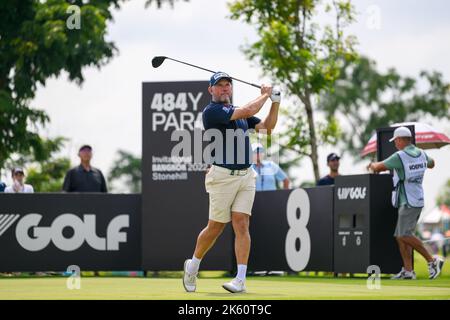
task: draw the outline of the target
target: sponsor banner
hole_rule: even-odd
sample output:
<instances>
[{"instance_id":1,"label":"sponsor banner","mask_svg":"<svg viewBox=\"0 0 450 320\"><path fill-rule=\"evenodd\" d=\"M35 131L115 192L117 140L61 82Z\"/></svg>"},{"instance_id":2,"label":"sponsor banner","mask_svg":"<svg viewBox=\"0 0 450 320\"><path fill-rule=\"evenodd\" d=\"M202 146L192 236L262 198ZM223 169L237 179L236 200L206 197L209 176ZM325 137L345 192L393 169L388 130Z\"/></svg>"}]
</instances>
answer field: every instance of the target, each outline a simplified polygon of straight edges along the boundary
<instances>
[{"instance_id":1,"label":"sponsor banner","mask_svg":"<svg viewBox=\"0 0 450 320\"><path fill-rule=\"evenodd\" d=\"M253 209L250 227L252 242L249 265L249 269L253 271L333 271L333 197L334 187L330 186L313 188L257 192Z\"/></svg>"},{"instance_id":2,"label":"sponsor banner","mask_svg":"<svg viewBox=\"0 0 450 320\"><path fill-rule=\"evenodd\" d=\"M142 211L142 251L143 269L148 270L181 270L185 259L192 256L198 234L208 223L208 196L205 190L204 179L207 166L198 155L206 144L203 139L202 111L211 100L207 90L209 81L189 81L187 82L153 82L143 83L143 103L142 107L143 121ZM202 268L224 270L230 270L232 261L231 228L227 227L202 264ZM176 146L184 145L185 142L191 155L171 153L177 150Z\"/></svg>"},{"instance_id":3,"label":"sponsor banner","mask_svg":"<svg viewBox=\"0 0 450 320\"><path fill-rule=\"evenodd\" d=\"M64 271L70 266L77 266L82 270L181 270L184 260L191 257L198 233L207 221L207 207L189 216L181 214L163 214L171 211L159 212L149 207L150 211L141 212L142 195L94 194L71 194L0 194L0 247L4 258L0 260L0 271ZM386 175L339 176L336 186L301 189L257 192L252 213L250 228L252 244L248 271L313 271L364 272L370 265L377 265L383 274L398 271L401 261L393 235L396 221L396 211L390 204L388 191L392 188L391 177ZM202 263L202 270L230 270L235 269L232 227L229 225ZM196 201L193 191L184 202ZM348 195L340 200L338 192ZM142 225L140 220L147 216L146 224ZM203 200L207 203L206 193L202 192Z\"/></svg>"},{"instance_id":4,"label":"sponsor banner","mask_svg":"<svg viewBox=\"0 0 450 320\"><path fill-rule=\"evenodd\" d=\"M200 173L205 171L207 165L203 162L202 153L203 137L202 110L210 101L210 95L207 90L209 83L205 81L192 81L190 82L169 82L143 83L143 192L156 186L163 187L169 187L180 182L197 181Z\"/></svg>"},{"instance_id":5,"label":"sponsor banner","mask_svg":"<svg viewBox=\"0 0 450 320\"><path fill-rule=\"evenodd\" d=\"M69 265L77 265L82 270L140 270L140 218L141 214L140 195L121 195L101 194L70 193L66 194L0 194L0 246L4 258L0 260L0 271L65 271Z\"/></svg>"}]
</instances>

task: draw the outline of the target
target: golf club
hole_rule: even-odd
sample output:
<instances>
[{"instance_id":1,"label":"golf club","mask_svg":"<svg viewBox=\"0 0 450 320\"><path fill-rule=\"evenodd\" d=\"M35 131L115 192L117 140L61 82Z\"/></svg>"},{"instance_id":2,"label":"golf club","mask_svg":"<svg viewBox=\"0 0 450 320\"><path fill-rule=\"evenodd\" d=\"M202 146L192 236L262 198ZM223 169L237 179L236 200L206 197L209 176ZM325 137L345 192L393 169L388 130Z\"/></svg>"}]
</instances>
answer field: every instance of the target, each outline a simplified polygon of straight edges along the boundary
<instances>
[{"instance_id":1,"label":"golf club","mask_svg":"<svg viewBox=\"0 0 450 320\"><path fill-rule=\"evenodd\" d=\"M163 62L167 59L171 60L187 65L206 71L214 73L217 72L209 69L208 69L195 65L165 56L155 56L152 60L152 67L157 68L162 65ZM257 88L261 88L260 86L243 80L232 77L230 77L231 79L250 85Z\"/></svg>"}]
</instances>

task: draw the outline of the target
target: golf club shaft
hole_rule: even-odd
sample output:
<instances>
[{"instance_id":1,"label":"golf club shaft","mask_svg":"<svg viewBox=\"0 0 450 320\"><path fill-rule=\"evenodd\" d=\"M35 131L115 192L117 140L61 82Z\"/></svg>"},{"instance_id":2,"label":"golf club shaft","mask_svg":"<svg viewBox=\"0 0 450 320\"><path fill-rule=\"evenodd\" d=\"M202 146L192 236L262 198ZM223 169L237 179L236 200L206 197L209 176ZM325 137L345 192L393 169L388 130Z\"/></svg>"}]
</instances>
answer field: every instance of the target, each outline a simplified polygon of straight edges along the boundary
<instances>
[{"instance_id":1,"label":"golf club shaft","mask_svg":"<svg viewBox=\"0 0 450 320\"><path fill-rule=\"evenodd\" d=\"M185 62L175 59L168 57L164 57L167 59L168 59L193 67L206 71L213 73L217 72L215 71L198 66ZM230 77L231 79L247 84L260 89L261 88L260 86L243 80L232 77Z\"/></svg>"}]
</instances>

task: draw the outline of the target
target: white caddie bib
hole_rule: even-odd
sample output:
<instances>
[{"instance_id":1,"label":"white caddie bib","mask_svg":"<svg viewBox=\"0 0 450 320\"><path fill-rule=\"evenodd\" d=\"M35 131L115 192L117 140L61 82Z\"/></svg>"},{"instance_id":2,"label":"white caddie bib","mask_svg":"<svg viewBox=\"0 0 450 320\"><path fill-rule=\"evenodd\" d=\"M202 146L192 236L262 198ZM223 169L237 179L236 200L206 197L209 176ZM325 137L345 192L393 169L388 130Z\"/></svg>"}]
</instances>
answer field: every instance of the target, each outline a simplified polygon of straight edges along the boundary
<instances>
[{"instance_id":1,"label":"white caddie bib","mask_svg":"<svg viewBox=\"0 0 450 320\"><path fill-rule=\"evenodd\" d=\"M398 195L399 185L403 184L406 195L407 204L412 207L424 207L424 194L422 185L424 174L427 168L427 159L425 153L421 150L420 155L416 157L412 156L401 150L398 154L403 165L405 177L405 180L400 180L396 172L394 172L394 184L396 187L393 193L393 204L396 208L398 204ZM394 192L395 194L395 200L394 197Z\"/></svg>"}]
</instances>

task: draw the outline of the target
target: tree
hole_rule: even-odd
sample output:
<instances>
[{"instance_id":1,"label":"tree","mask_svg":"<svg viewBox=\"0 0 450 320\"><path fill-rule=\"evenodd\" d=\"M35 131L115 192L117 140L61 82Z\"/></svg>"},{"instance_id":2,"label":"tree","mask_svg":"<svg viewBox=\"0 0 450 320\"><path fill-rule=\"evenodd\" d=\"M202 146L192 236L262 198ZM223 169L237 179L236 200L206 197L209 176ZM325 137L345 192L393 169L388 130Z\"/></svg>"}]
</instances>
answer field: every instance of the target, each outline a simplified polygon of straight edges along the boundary
<instances>
[{"instance_id":1,"label":"tree","mask_svg":"<svg viewBox=\"0 0 450 320\"><path fill-rule=\"evenodd\" d=\"M50 120L46 112L31 107L30 102L33 98L38 84L45 85L47 78L60 75L63 70L67 73L69 80L81 84L84 79L82 70L90 65L99 68L108 63L117 51L113 42L106 40L107 25L112 19L112 10L120 8L121 0L67 0L14 0L0 2L0 144L0 169L12 153L39 153L43 147L38 132L39 127L44 127ZM165 2L173 6L174 0L156 0L158 9ZM148 0L148 6L154 1ZM78 18L79 26L75 23Z\"/></svg>"},{"instance_id":2,"label":"tree","mask_svg":"<svg viewBox=\"0 0 450 320\"><path fill-rule=\"evenodd\" d=\"M63 181L66 173L70 168L70 158L57 156L63 147L67 139L60 137L53 139L47 139L40 141L40 152L36 154L24 155L14 155L6 163L6 167L11 168L18 166L26 167L27 171L26 182L32 185L36 193L37 192L60 192L62 189Z\"/></svg>"},{"instance_id":3,"label":"tree","mask_svg":"<svg viewBox=\"0 0 450 320\"><path fill-rule=\"evenodd\" d=\"M448 207L450 207L450 180L449 178L439 194L436 200L437 205L439 206L444 205Z\"/></svg>"},{"instance_id":4,"label":"tree","mask_svg":"<svg viewBox=\"0 0 450 320\"><path fill-rule=\"evenodd\" d=\"M321 98L319 106L327 115L339 118L344 132L341 147L356 157L378 127L386 127L393 123L409 121L417 121L425 116L429 116L441 119L450 118L450 83L444 81L441 73L424 71L420 73L419 80L409 77L402 77L393 67L385 73L377 71L375 62L366 57L360 57L352 61L346 61L334 86L334 90L326 92Z\"/></svg>"},{"instance_id":5,"label":"tree","mask_svg":"<svg viewBox=\"0 0 450 320\"><path fill-rule=\"evenodd\" d=\"M111 183L115 181L119 182L126 187L127 190L132 193L141 193L141 181L142 177L141 162L141 158L137 157L132 154L128 152L123 150L119 150L117 154L117 158L114 163L108 177L109 182Z\"/></svg>"},{"instance_id":6,"label":"tree","mask_svg":"<svg viewBox=\"0 0 450 320\"><path fill-rule=\"evenodd\" d=\"M338 76L342 59L352 59L355 55L353 47L355 42L354 37L344 35L343 29L350 23L354 21L354 10L349 1L327 1L324 7L319 5L319 1L311 0L278 0L274 1L256 0L238 0L229 4L231 19L240 20L255 26L260 39L254 43L245 47L244 52L249 60L257 60L265 75L269 76L279 83L290 94L292 98L299 99L302 105L289 109L289 117L282 133L287 147L300 156L308 156L312 161L315 178L320 179L318 163L318 145L333 139L337 132L333 132L335 123L331 117L331 128L323 123L323 141L319 141L318 132L315 121L315 108L314 101L320 93L331 88ZM334 25L325 24L321 25L315 22L319 9L323 9L328 17L332 15L334 19ZM332 132L332 136L327 135Z\"/></svg>"},{"instance_id":7,"label":"tree","mask_svg":"<svg viewBox=\"0 0 450 320\"><path fill-rule=\"evenodd\" d=\"M29 168L28 171L27 183L31 184L34 188L35 192L61 192L66 172L71 168L70 158L60 157L53 159L49 159L48 161L37 163Z\"/></svg>"},{"instance_id":8,"label":"tree","mask_svg":"<svg viewBox=\"0 0 450 320\"><path fill-rule=\"evenodd\" d=\"M45 85L46 80L50 77L59 75L62 71L66 71L70 80L81 84L83 80L82 69L86 66L92 66L101 67L112 57L116 49L112 43L105 40L106 30L106 23L112 18L110 8L111 4L118 7L118 1L97 1L84 5L79 1L73 1L80 6L80 15L82 22L80 29L68 29L66 22L70 16L68 9L71 4L63 0L39 1L27 0L23 1L6 1L0 3L0 30L1 34L0 49L0 91L1 124L0 129L0 167L12 153L17 152L22 153L39 152L41 139L38 134L38 125L44 126L49 120L48 116L41 110L32 109L29 105L34 95L38 84Z\"/></svg>"}]
</instances>

